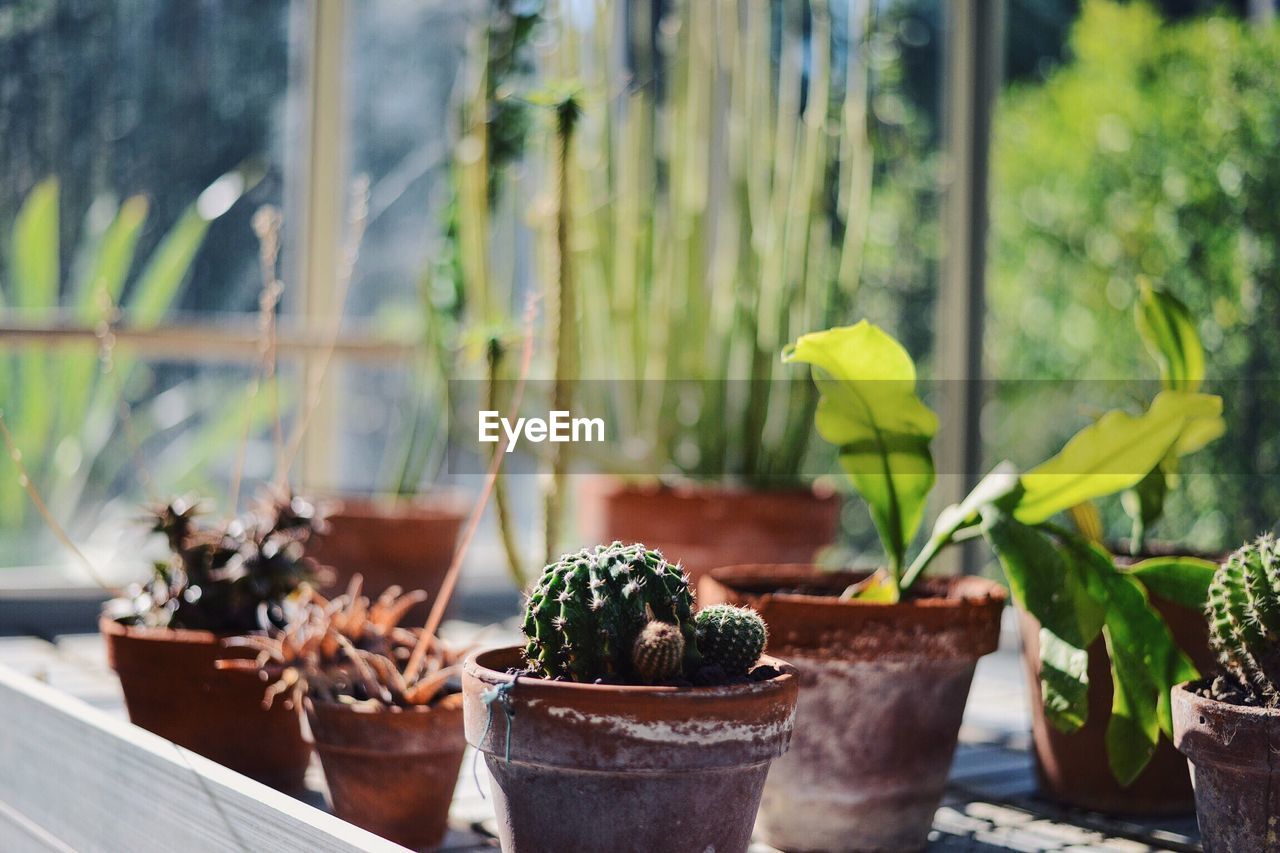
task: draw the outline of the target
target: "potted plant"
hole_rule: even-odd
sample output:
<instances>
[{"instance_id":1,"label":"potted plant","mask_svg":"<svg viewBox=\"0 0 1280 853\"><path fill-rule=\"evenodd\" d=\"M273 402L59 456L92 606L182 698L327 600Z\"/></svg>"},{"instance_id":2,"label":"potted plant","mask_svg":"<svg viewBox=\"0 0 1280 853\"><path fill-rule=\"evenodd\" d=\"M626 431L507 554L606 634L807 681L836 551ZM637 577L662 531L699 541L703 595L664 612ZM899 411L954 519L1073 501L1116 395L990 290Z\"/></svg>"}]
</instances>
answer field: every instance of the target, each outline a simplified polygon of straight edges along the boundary
<instances>
[{"instance_id":1,"label":"potted plant","mask_svg":"<svg viewBox=\"0 0 1280 853\"><path fill-rule=\"evenodd\" d=\"M1038 694L1040 659L1038 621L1024 610L1020 619L1024 660L1033 688L1032 703L1033 740L1040 793L1059 802L1106 813L1131 814L1179 814L1194 808L1192 789L1183 759L1167 738L1160 738L1148 765L1132 779L1118 779L1107 761L1107 720L1115 697L1110 678L1111 661L1101 636L1088 649L1088 719L1077 729L1065 733L1050 721ZM1177 645L1202 672L1213 664L1203 612L1205 588L1219 557L1209 560L1181 543L1151 542L1151 534L1163 515L1166 498L1178 485L1179 458L1199 450L1224 432L1223 418L1215 415L1195 420L1173 449L1122 495L1122 506L1132 521L1129 542L1111 545L1118 564L1149 580L1144 584L1151 603L1165 621ZM1137 331L1160 368L1161 385L1168 391L1199 392L1205 372L1204 350L1189 310L1177 297L1142 280L1134 312ZM1101 518L1090 503L1074 510L1082 530L1097 538L1102 536ZM1162 584L1151 572L1173 572L1195 581L1190 584Z\"/></svg>"},{"instance_id":2,"label":"potted plant","mask_svg":"<svg viewBox=\"0 0 1280 853\"><path fill-rule=\"evenodd\" d=\"M256 660L226 660L219 667L262 672L271 683L264 703L269 706L283 694L282 707L305 709L326 779L335 815L405 846L418 849L439 847L447 830L447 818L465 748L462 726L462 703L456 684L458 654L439 642L430 643L430 653L415 655L424 633L399 626L407 611L427 598L423 590L403 595L398 587L389 588L373 602L361 594L362 580L358 575L344 594L331 601L313 592L288 626L267 636L250 636L235 641L235 645L260 652Z\"/></svg>"},{"instance_id":3,"label":"potted plant","mask_svg":"<svg viewBox=\"0 0 1280 853\"><path fill-rule=\"evenodd\" d=\"M810 566L719 568L702 582L703 599L751 603L772 623L774 648L794 661L804 679L793 751L777 762L765 792L761 821L766 841L787 849L912 849L924 846L934 810L941 799L975 663L997 645L1004 590L981 578L922 579L941 549L956 541L983 535L1003 562L1014 600L1050 628L1041 631L1043 655L1052 665L1041 670L1045 701L1051 712L1083 718L1083 650L1102 630L1103 613L1124 638L1138 638L1163 666L1158 681L1129 675L1133 657L1124 656L1124 694L1140 706L1117 719L1141 718L1140 736L1132 734L1133 761L1139 757L1156 722L1156 697L1183 661L1131 576L1116 569L1106 552L1051 523L1052 517L1079 503L1136 483L1148 458L1161 459L1186 423L1213 403L1202 395L1169 392L1139 418L1116 412L1078 434L1057 457L1023 474L1004 462L978 484L965 500L940 512L929 537L909 562L908 550L919 529L934 476L930 444L939 421L917 395L915 366L903 347L880 329L865 322L801 337L783 357L810 364L821 396L816 415L818 434L840 448L840 463L867 504L885 550L887 566L871 575L825 574ZM1114 585L1116 602L1095 602ZM890 701L857 701L865 692ZM872 743L862 735L867 730L881 733ZM1168 566L1152 572L1165 579Z\"/></svg>"},{"instance_id":4,"label":"potted plant","mask_svg":"<svg viewBox=\"0 0 1280 853\"><path fill-rule=\"evenodd\" d=\"M471 654L462 671L467 740L483 753L491 775L501 843L505 850L746 851L769 763L787 750L798 684L789 665L762 655L766 631L758 616L743 609L708 609L693 615L693 599L684 570L643 546L616 543L567 554L546 567L526 606L523 627L526 645Z\"/></svg>"},{"instance_id":5,"label":"potted plant","mask_svg":"<svg viewBox=\"0 0 1280 853\"><path fill-rule=\"evenodd\" d=\"M1175 745L1188 758L1194 783L1197 816L1206 852L1276 850L1276 826L1280 821L1280 771L1275 766L1276 745L1280 742L1280 548L1273 536L1265 535L1231 555L1215 572L1206 605L1212 645L1220 663L1213 678L1175 686L1172 695Z\"/></svg>"},{"instance_id":6,"label":"potted plant","mask_svg":"<svg viewBox=\"0 0 1280 853\"><path fill-rule=\"evenodd\" d=\"M783 562L809 560L837 535L841 503L836 491L806 474L816 396L808 382L785 375L769 355L795 334L841 315L855 281L871 173L863 53L842 48L841 32L823 4L800 3L786 16L706 16L695 3L665 9L663 23L617 26L622 7L602 5L591 16L550 16L545 67L579 74L581 130L549 140L548 186L533 209L550 308L547 351L555 358L556 410L565 399L608 418L611 445L602 452L573 447L577 463L602 475L581 478L575 511L584 541L643 541L680 557L694 578L713 565L749 559ZM519 278L488 276L488 216L461 215L463 267L475 312L498 307L498 318L480 317L480 328L493 328L516 301L494 287ZM558 512L568 504L566 447L549 451L553 502L546 517L545 558L551 560L565 544ZM793 77L771 44L803 44L816 69L848 62L832 72L850 84L830 87L827 73ZM465 139L464 187L482 188L487 136L480 132ZM741 47L708 65L699 46L726 38ZM460 194L463 212L488 214L480 192ZM798 154L794 160L756 143L765 137ZM616 77L620 68L649 69L627 82ZM525 549L508 547L511 563L518 566ZM710 97L721 88L739 93L733 98ZM679 86L656 85L658 79L681 80Z\"/></svg>"},{"instance_id":7,"label":"potted plant","mask_svg":"<svg viewBox=\"0 0 1280 853\"><path fill-rule=\"evenodd\" d=\"M297 716L283 707L263 708L261 683L254 673L217 670L215 661L232 654L253 655L225 647L225 639L285 624L294 593L317 574L315 561L304 553L308 540L323 524L312 504L287 492L263 499L246 515L220 525L200 524L195 503L177 499L153 511L153 530L164 535L171 555L155 565L154 577L143 586L130 588L123 597L109 601L99 622L110 666L119 676L130 721L171 741L282 790L301 790L311 750L302 735Z\"/></svg>"}]
</instances>

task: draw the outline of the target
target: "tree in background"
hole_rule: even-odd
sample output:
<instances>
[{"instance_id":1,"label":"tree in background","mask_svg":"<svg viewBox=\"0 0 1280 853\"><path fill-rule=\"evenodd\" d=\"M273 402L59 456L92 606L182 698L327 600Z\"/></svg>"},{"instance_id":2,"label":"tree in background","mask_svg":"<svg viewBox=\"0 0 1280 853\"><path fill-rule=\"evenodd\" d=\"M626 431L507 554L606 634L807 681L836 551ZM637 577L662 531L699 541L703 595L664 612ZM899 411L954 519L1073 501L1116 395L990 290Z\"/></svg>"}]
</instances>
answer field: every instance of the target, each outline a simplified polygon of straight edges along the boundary
<instances>
[{"instance_id":1,"label":"tree in background","mask_svg":"<svg viewBox=\"0 0 1280 853\"><path fill-rule=\"evenodd\" d=\"M1280 398L1280 389L1267 380L1280 366L1280 207L1280 96L1274 70L1280 66L1280 32L1217 14L1177 23L1166 22L1147 4L1088 0L1071 34L1071 63L1057 69L1040 85L1011 85L1001 103L993 140L992 241L987 354L990 373L1000 379L1121 379L1151 376L1142 344L1133 332L1132 307L1144 277L1177 295L1190 307L1208 351L1209 378L1225 396L1229 438L1209 448L1186 469L1197 473L1168 508L1167 524L1201 547L1221 547L1274 525L1280 486L1269 474L1280 461L1280 439L1266 425ZM1048 446L1076 427L1026 383L1005 391L991 418L990 446L1003 448L1032 433L1027 424L1047 411L1056 419L1041 435ZM1108 404L1095 383L1071 392L1081 417ZM1040 448L1022 447L1031 459ZM1117 530L1124 524L1115 506Z\"/></svg>"}]
</instances>

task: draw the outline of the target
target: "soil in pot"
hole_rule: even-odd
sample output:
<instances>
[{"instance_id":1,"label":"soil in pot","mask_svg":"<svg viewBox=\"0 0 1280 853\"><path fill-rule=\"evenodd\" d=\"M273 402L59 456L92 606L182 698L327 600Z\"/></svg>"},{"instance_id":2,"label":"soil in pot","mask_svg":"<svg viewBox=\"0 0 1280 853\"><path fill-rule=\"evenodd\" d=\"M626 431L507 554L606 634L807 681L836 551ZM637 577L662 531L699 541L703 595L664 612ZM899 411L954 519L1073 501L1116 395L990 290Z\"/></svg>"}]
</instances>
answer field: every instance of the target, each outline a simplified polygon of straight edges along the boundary
<instances>
[{"instance_id":1,"label":"soil in pot","mask_svg":"<svg viewBox=\"0 0 1280 853\"><path fill-rule=\"evenodd\" d=\"M333 810L339 817L413 850L438 847L446 835L448 815L466 745L463 733L461 694L452 694L427 707L368 710L342 703L307 701L307 713L332 800Z\"/></svg>"},{"instance_id":2,"label":"soil in pot","mask_svg":"<svg viewBox=\"0 0 1280 853\"><path fill-rule=\"evenodd\" d=\"M453 555L466 507L450 495L384 503L369 499L343 499L326 515L329 532L312 540L308 547L308 554L334 571L334 580L325 592L338 593L345 591L353 574L363 574L365 590L382 590L396 584L408 590L422 589L428 593L428 600L407 612L403 624L422 625L439 590Z\"/></svg>"},{"instance_id":3,"label":"soil in pot","mask_svg":"<svg viewBox=\"0 0 1280 853\"><path fill-rule=\"evenodd\" d=\"M702 605L725 602L755 607L770 627L769 651L790 661L798 670L801 687L791 751L774 763L765 788L758 826L766 843L790 851L901 851L922 849L944 791L977 659L997 648L1005 592L1001 586L977 576L918 582L915 596L896 605L841 601L838 593L865 574L824 573L809 565L766 566L749 565L712 570L699 584Z\"/></svg>"},{"instance_id":4,"label":"soil in pot","mask_svg":"<svg viewBox=\"0 0 1280 853\"><path fill-rule=\"evenodd\" d=\"M609 477L587 478L581 494L584 540L639 542L678 558L695 581L712 568L740 563L794 563L812 560L817 552L833 542L839 527L840 497L830 490L804 489L762 491L687 482L678 486L628 483Z\"/></svg>"},{"instance_id":5,"label":"soil in pot","mask_svg":"<svg viewBox=\"0 0 1280 853\"><path fill-rule=\"evenodd\" d=\"M215 662L221 659L255 657L250 649L224 647L219 636L203 631L126 627L104 616L99 626L106 642L109 665L119 676L131 722L221 764L283 791L301 791L312 748L304 741L297 712L278 702L270 708L263 708L265 685L254 672L216 669Z\"/></svg>"},{"instance_id":6,"label":"soil in pot","mask_svg":"<svg viewBox=\"0 0 1280 853\"><path fill-rule=\"evenodd\" d=\"M1274 758L1280 750L1280 709L1236 705L1209 697L1203 683L1174 687L1172 698L1175 745L1188 759L1194 784L1196 812L1206 853L1235 853L1239 851L1280 851L1276 828L1280 821L1280 770Z\"/></svg>"},{"instance_id":7,"label":"soil in pot","mask_svg":"<svg viewBox=\"0 0 1280 853\"><path fill-rule=\"evenodd\" d=\"M1145 770L1127 787L1119 785L1109 768L1105 738L1113 697L1111 662L1101 637L1088 649L1088 721L1076 733L1064 734L1049 723L1044 713L1039 680L1039 623L1026 613L1018 613L1024 663L1030 688L1036 773L1041 795L1058 803L1107 814L1142 816L1190 814L1194 808L1194 796L1185 760L1164 736L1160 737L1154 755ZM1201 672L1211 672L1215 665L1203 614L1153 595L1150 599L1167 623L1178 646L1187 653ZM1127 558L1117 558L1123 564Z\"/></svg>"},{"instance_id":8,"label":"soil in pot","mask_svg":"<svg viewBox=\"0 0 1280 853\"><path fill-rule=\"evenodd\" d=\"M518 647L474 653L464 665L463 683L467 740L483 753L490 773L500 839L505 851L561 853L572 850L606 850L612 853L701 853L706 850L728 853L747 850L769 763L785 752L791 736L797 689L794 671L784 662L765 657L760 663L778 668L779 674L767 680L717 687L650 687L562 682L512 675L523 664Z\"/></svg>"}]
</instances>

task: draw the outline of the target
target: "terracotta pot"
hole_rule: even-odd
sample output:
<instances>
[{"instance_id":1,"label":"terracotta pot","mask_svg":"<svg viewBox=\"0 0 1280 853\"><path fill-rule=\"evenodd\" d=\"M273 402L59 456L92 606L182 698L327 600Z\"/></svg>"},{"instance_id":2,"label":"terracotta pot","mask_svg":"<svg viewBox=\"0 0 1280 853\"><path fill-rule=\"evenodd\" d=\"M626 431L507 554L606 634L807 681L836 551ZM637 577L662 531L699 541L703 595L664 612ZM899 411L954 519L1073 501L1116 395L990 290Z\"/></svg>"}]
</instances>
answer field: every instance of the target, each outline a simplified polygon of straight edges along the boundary
<instances>
[{"instance_id":1,"label":"terracotta pot","mask_svg":"<svg viewBox=\"0 0 1280 853\"><path fill-rule=\"evenodd\" d=\"M1199 695L1192 685L1178 685L1171 695L1176 748L1188 758L1194 783L1196 811L1206 853L1242 853L1246 851L1280 851L1280 842L1275 831L1280 819L1280 767L1276 767L1275 756L1280 744L1280 709L1234 705Z\"/></svg>"},{"instance_id":2,"label":"terracotta pot","mask_svg":"<svg viewBox=\"0 0 1280 853\"><path fill-rule=\"evenodd\" d=\"M769 763L785 751L791 735L797 688L792 668L779 660L763 660L783 671L770 681L713 688L691 688L589 685L529 678L514 679L507 669L522 665L518 647L474 653L464 665L463 683L467 740L483 753L490 773L500 839L504 851L560 853L581 850L647 853L678 851L730 853L747 850Z\"/></svg>"},{"instance_id":3,"label":"terracotta pot","mask_svg":"<svg viewBox=\"0 0 1280 853\"><path fill-rule=\"evenodd\" d=\"M364 578L364 591L375 595L393 584L408 590L423 589L430 595L428 601L410 610L403 623L418 625L423 623L450 564L466 510L464 505L452 496L435 496L426 498L384 503L366 499L345 499L337 502L328 515L329 532L308 544L308 554L322 564L333 568L335 577L327 592L343 592L353 574L360 573Z\"/></svg>"},{"instance_id":4,"label":"terracotta pot","mask_svg":"<svg viewBox=\"0 0 1280 853\"><path fill-rule=\"evenodd\" d=\"M1044 714L1039 677L1039 624L1032 616L1019 612L1024 664L1030 689L1036 773L1042 796L1066 805L1114 815L1186 815L1194 810L1194 798L1185 760L1165 737L1160 738L1149 766L1127 787L1119 785L1109 768L1105 738L1113 697L1111 662L1101 637L1088 649L1088 721L1078 732L1066 735L1051 725ZM1202 672L1212 671L1215 659L1209 648L1207 627L1203 614L1152 595L1151 602L1164 618L1176 642Z\"/></svg>"},{"instance_id":5,"label":"terracotta pot","mask_svg":"<svg viewBox=\"0 0 1280 853\"><path fill-rule=\"evenodd\" d=\"M349 705L325 702L307 704L308 718L327 781L335 815L404 846L417 849L438 847L446 834L448 816L466 744L462 724L462 696L452 694L429 708L389 711L358 710Z\"/></svg>"},{"instance_id":6,"label":"terracotta pot","mask_svg":"<svg viewBox=\"0 0 1280 853\"><path fill-rule=\"evenodd\" d=\"M898 851L922 849L943 795L977 659L997 648L1005 592L998 584L976 577L923 581L924 596L893 605L841 601L835 595L865 574L824 573L808 565L769 566L750 565L715 569L700 583L701 603L749 604L758 610L770 627L769 651L789 660L798 669L801 687L791 751L774 763L765 788L759 823L763 839L776 848L794 851Z\"/></svg>"},{"instance_id":7,"label":"terracotta pot","mask_svg":"<svg viewBox=\"0 0 1280 853\"><path fill-rule=\"evenodd\" d=\"M301 791L312 748L303 738L297 712L278 702L268 709L262 705L266 685L252 672L215 669L218 659L255 657L251 649L223 647L220 636L204 631L126 627L104 616L98 624L106 642L108 663L119 676L131 722L221 764L284 791Z\"/></svg>"},{"instance_id":8,"label":"terracotta pot","mask_svg":"<svg viewBox=\"0 0 1280 853\"><path fill-rule=\"evenodd\" d=\"M695 581L712 568L740 563L790 563L811 561L820 549L832 543L838 530L841 501L835 492L815 490L760 491L713 485L688 483L677 486L631 484L609 477L587 478L582 494L583 541L640 542L680 561Z\"/></svg>"}]
</instances>

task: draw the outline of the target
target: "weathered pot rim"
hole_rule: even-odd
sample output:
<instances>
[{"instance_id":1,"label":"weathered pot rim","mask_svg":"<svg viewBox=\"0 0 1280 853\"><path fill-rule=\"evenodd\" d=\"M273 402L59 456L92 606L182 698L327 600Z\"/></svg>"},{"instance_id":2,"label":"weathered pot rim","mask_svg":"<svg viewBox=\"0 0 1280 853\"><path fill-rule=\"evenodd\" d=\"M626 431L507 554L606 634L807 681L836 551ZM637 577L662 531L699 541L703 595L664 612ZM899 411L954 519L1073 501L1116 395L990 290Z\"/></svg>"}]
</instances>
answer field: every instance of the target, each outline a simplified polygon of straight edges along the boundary
<instances>
[{"instance_id":1,"label":"weathered pot rim","mask_svg":"<svg viewBox=\"0 0 1280 853\"><path fill-rule=\"evenodd\" d=\"M1195 765L1232 768L1237 772L1268 777L1273 771L1274 753L1280 743L1280 709L1233 704L1202 695L1193 689L1204 681L1179 684L1172 690L1174 745Z\"/></svg>"},{"instance_id":2,"label":"weathered pot rim","mask_svg":"<svg viewBox=\"0 0 1280 853\"><path fill-rule=\"evenodd\" d=\"M988 604L993 601L1006 602L1008 597L1004 588L994 581L973 575L942 578L924 578L916 583L931 590L945 589L945 594L909 598L896 603L872 602L792 592L760 591L757 586L781 588L818 581L837 590L868 577L873 573L865 570L827 571L813 564L740 564L712 569L707 576L717 583L741 594L803 606L865 609L872 608L886 612L912 612L922 608L959 610Z\"/></svg>"},{"instance_id":3,"label":"weathered pot rim","mask_svg":"<svg viewBox=\"0 0 1280 853\"><path fill-rule=\"evenodd\" d=\"M788 485L777 488L759 488L737 483L684 479L671 481L663 480L630 478L609 474L596 474L589 477L588 481L597 493L607 498L628 495L651 497L661 496L674 499L727 500L754 499L785 496L808 497L824 502L838 500L839 492L828 483L817 481L807 486Z\"/></svg>"},{"instance_id":4,"label":"weathered pot rim","mask_svg":"<svg viewBox=\"0 0 1280 853\"><path fill-rule=\"evenodd\" d=\"M1202 708L1211 710L1218 714L1237 717L1243 722L1247 721L1263 725L1274 725L1280 733L1280 708L1245 705L1227 702L1203 695L1193 688L1202 682L1184 682L1173 687L1173 702L1184 703L1188 708L1198 710Z\"/></svg>"},{"instance_id":5,"label":"weathered pot rim","mask_svg":"<svg viewBox=\"0 0 1280 853\"><path fill-rule=\"evenodd\" d=\"M760 663L778 669L780 674L764 681L706 687L688 687L640 685L588 684L516 675L505 672L509 667L523 662L520 645L476 650L466 657L463 667L464 673L488 684L509 684L519 679L519 686L555 694L558 701L570 701L573 695L600 697L616 695L621 704L628 698L647 696L677 696L690 701L709 701L785 690L787 685L796 678L796 669L785 661L767 655L761 656ZM492 657L498 657L512 663L498 667Z\"/></svg>"},{"instance_id":6,"label":"weathered pot rim","mask_svg":"<svg viewBox=\"0 0 1280 853\"><path fill-rule=\"evenodd\" d=\"M618 773L643 771L682 772L736 768L767 763L782 754L789 745L799 687L795 669L774 657L762 661L782 671L767 681L717 687L663 687L582 684L514 676L505 670L521 663L521 646L474 652L463 666L464 724L468 742L493 760L539 766Z\"/></svg>"},{"instance_id":7,"label":"weathered pot rim","mask_svg":"<svg viewBox=\"0 0 1280 853\"><path fill-rule=\"evenodd\" d=\"M837 597L772 591L794 585L821 585L835 592L869 575L865 572L826 572L811 564L744 565L715 568L699 582L703 599L753 606L770 626L770 648L785 656L858 662L891 658L916 663L975 659L996 650L999 641L1000 615L1007 601L1007 592L996 582L976 576L925 579L918 583L935 594L892 604L844 600Z\"/></svg>"},{"instance_id":8,"label":"weathered pot rim","mask_svg":"<svg viewBox=\"0 0 1280 853\"><path fill-rule=\"evenodd\" d=\"M359 705L323 700L317 700L310 696L304 697L304 706L308 712L318 708L323 708L324 712L353 718L376 718L388 716L399 717L429 716L455 710L461 706L462 693L450 693L435 703L428 705L417 705L409 707L395 706L373 708L363 704Z\"/></svg>"},{"instance_id":9,"label":"weathered pot rim","mask_svg":"<svg viewBox=\"0 0 1280 853\"><path fill-rule=\"evenodd\" d=\"M247 634L235 632L219 633L208 630L124 625L104 613L99 616L99 629L102 634L124 637L134 640L162 643L200 645L223 645L223 641L231 637L242 636Z\"/></svg>"},{"instance_id":10,"label":"weathered pot rim","mask_svg":"<svg viewBox=\"0 0 1280 853\"><path fill-rule=\"evenodd\" d=\"M365 520L383 519L437 521L453 521L465 519L468 507L463 493L450 489L443 489L422 494L407 496L376 494L327 494L322 496L321 501L325 508L327 517L344 517Z\"/></svg>"}]
</instances>

